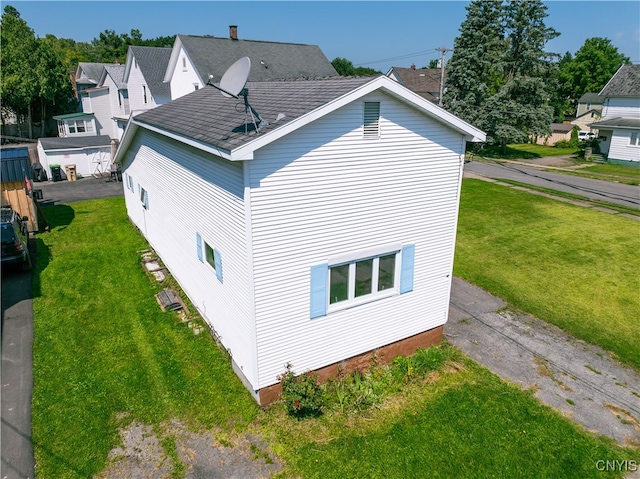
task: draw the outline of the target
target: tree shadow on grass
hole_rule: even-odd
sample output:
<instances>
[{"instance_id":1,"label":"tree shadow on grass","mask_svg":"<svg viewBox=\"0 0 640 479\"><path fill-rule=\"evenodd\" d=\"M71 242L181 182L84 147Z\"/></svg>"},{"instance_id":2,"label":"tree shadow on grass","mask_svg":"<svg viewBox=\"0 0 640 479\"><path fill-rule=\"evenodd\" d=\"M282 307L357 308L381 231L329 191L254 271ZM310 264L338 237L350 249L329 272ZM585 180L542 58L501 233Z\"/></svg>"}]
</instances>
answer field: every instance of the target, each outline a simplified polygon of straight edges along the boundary
<instances>
[{"instance_id":1,"label":"tree shadow on grass","mask_svg":"<svg viewBox=\"0 0 640 479\"><path fill-rule=\"evenodd\" d=\"M46 206L42 209L51 230L55 228L63 229L71 223L75 217L75 212L73 208L64 204L59 205Z\"/></svg>"},{"instance_id":2,"label":"tree shadow on grass","mask_svg":"<svg viewBox=\"0 0 640 479\"><path fill-rule=\"evenodd\" d=\"M521 159L533 159L542 157L540 154L533 152L517 149L507 146L504 150L504 152L500 146L484 146L481 150L475 153L488 158L514 160Z\"/></svg>"}]
</instances>

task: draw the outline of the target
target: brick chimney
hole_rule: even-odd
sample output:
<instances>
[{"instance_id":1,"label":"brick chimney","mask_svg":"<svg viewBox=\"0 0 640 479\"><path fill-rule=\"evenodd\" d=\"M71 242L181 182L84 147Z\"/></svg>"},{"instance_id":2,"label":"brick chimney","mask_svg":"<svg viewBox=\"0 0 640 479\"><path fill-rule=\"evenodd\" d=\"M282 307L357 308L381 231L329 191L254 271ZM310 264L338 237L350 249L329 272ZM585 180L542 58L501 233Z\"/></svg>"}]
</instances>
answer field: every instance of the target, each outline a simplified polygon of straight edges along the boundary
<instances>
[{"instance_id":1,"label":"brick chimney","mask_svg":"<svg viewBox=\"0 0 640 479\"><path fill-rule=\"evenodd\" d=\"M237 25L230 25L229 28L229 36L231 40L238 40L237 31Z\"/></svg>"}]
</instances>

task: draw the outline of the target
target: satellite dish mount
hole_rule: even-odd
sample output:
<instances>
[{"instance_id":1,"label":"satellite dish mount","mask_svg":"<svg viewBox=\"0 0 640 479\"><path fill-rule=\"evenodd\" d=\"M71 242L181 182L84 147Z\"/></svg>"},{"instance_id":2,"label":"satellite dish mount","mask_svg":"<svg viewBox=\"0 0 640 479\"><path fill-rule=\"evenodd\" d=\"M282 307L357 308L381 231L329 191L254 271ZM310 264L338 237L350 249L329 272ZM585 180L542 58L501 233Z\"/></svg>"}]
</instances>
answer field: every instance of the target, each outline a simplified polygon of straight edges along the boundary
<instances>
[{"instance_id":1,"label":"satellite dish mount","mask_svg":"<svg viewBox=\"0 0 640 479\"><path fill-rule=\"evenodd\" d=\"M229 98L232 97L238 99L241 95L244 99L245 111L245 134L248 134L248 118L250 114L256 133L259 134L259 128L269 125L250 104L248 100L249 90L245 87L251 68L251 62L249 57L243 57L238 60L228 68L222 77L219 86L211 83L211 75L208 83L221 91L222 95ZM256 124L256 116L260 122Z\"/></svg>"}]
</instances>

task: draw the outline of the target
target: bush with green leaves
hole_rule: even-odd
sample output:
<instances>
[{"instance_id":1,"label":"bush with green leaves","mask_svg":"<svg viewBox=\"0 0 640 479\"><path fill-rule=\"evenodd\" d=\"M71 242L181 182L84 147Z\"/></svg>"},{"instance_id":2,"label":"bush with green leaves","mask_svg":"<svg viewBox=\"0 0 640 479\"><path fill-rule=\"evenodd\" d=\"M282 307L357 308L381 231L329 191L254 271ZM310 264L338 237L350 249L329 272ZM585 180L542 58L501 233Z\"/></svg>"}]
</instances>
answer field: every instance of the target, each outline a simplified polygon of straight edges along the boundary
<instances>
[{"instance_id":1,"label":"bush with green leaves","mask_svg":"<svg viewBox=\"0 0 640 479\"><path fill-rule=\"evenodd\" d=\"M289 414L296 417L317 416L321 414L324 401L323 394L323 390L316 373L308 372L298 375L293 372L291 363L286 363L285 372L278 377L282 387L281 399L284 403L286 409Z\"/></svg>"}]
</instances>

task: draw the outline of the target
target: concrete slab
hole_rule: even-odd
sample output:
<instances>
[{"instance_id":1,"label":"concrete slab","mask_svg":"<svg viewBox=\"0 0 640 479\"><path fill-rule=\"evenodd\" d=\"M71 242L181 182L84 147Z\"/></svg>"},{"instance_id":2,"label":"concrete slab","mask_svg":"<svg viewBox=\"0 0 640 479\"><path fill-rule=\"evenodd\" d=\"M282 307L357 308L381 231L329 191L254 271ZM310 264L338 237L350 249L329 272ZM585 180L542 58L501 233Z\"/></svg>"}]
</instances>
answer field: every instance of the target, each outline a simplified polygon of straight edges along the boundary
<instances>
[{"instance_id":1,"label":"concrete slab","mask_svg":"<svg viewBox=\"0 0 640 479\"><path fill-rule=\"evenodd\" d=\"M534 390L537 398L591 431L611 437L622 445L640 445L640 374L631 368L620 364L605 350L576 339L554 326L527 315L518 314L505 308L505 302L456 277L453 282L449 320L445 327L445 337L473 359L504 379Z\"/></svg>"}]
</instances>

